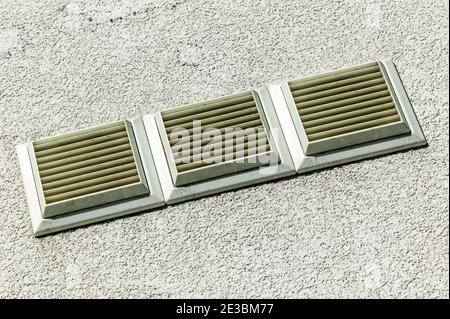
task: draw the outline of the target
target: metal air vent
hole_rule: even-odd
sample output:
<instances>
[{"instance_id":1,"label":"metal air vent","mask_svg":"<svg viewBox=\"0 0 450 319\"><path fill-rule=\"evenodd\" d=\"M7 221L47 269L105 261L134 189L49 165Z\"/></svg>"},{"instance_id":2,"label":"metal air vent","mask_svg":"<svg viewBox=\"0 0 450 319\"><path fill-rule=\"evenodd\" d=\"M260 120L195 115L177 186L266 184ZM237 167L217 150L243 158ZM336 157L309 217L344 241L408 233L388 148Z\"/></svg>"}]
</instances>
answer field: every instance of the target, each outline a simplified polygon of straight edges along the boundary
<instances>
[{"instance_id":1,"label":"metal air vent","mask_svg":"<svg viewBox=\"0 0 450 319\"><path fill-rule=\"evenodd\" d=\"M402 149L425 144L425 140L395 68L390 60L374 62L306 78L273 85L269 87L276 110L283 124L286 136L290 136L288 141L298 171L302 172Z\"/></svg>"},{"instance_id":2,"label":"metal air vent","mask_svg":"<svg viewBox=\"0 0 450 319\"><path fill-rule=\"evenodd\" d=\"M160 141L149 140L157 158L157 168L162 180L166 177L170 177L166 184L162 182L167 202L171 203L249 184L294 172L282 134L278 134L279 125L272 108L256 91L248 91L232 95L163 111L154 115L144 116L144 123L150 135L160 134ZM266 89L261 95L269 97Z\"/></svg>"},{"instance_id":3,"label":"metal air vent","mask_svg":"<svg viewBox=\"0 0 450 319\"><path fill-rule=\"evenodd\" d=\"M141 160L141 156L149 152L144 130L141 120L125 120L59 136L38 140L28 144L18 145L18 149L24 179L27 183L27 193L33 217L36 221L37 233L56 231L71 225L67 222L75 220L79 223L86 223L98 219L98 213L104 218L108 215L105 208L110 208L110 216L136 211L135 206L144 208L164 203L156 174L152 162L152 157Z\"/></svg>"}]
</instances>

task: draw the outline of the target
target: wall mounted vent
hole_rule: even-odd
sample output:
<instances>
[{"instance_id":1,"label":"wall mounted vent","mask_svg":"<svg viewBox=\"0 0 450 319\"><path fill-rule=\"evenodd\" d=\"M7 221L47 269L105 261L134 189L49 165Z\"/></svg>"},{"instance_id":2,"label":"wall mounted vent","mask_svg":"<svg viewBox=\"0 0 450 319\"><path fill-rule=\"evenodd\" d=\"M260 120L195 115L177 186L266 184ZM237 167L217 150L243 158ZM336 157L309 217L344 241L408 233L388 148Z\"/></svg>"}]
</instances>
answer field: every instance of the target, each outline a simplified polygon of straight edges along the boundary
<instances>
[{"instance_id":1,"label":"wall mounted vent","mask_svg":"<svg viewBox=\"0 0 450 319\"><path fill-rule=\"evenodd\" d=\"M69 227L73 223L86 223L99 218L108 218L134 211L138 208L148 208L159 204L164 205L158 179L151 158L149 164L147 156L142 162L142 155L150 153L141 120L125 120L76 132L34 141L17 147L24 177L28 184L27 192L32 209L32 217L36 220L35 231L40 234L54 231Z\"/></svg>"},{"instance_id":2,"label":"wall mounted vent","mask_svg":"<svg viewBox=\"0 0 450 319\"><path fill-rule=\"evenodd\" d=\"M394 65L389 59L344 69L302 79L281 82L267 87L166 110L138 118L116 122L80 131L16 146L35 236L42 235L128 214L213 194L279 178L414 147L425 145L426 141Z\"/></svg>"},{"instance_id":3,"label":"wall mounted vent","mask_svg":"<svg viewBox=\"0 0 450 319\"><path fill-rule=\"evenodd\" d=\"M161 177L163 189L167 202L171 203L271 179L295 172L282 134L278 134L279 123L274 112L267 112L272 106L265 102L255 90L241 93L167 110L143 117L146 128L150 135L160 134L160 141L149 141L156 155L158 172ZM261 94L269 96L266 90Z\"/></svg>"},{"instance_id":4,"label":"wall mounted vent","mask_svg":"<svg viewBox=\"0 0 450 319\"><path fill-rule=\"evenodd\" d=\"M374 62L360 66L353 67L308 78L288 82L289 88L303 127L299 134L303 140L302 144L305 154L309 155L392 136L410 132L403 119L384 76L378 63Z\"/></svg>"},{"instance_id":5,"label":"wall mounted vent","mask_svg":"<svg viewBox=\"0 0 450 319\"><path fill-rule=\"evenodd\" d=\"M278 114L282 119L285 135L290 135L289 144L297 171L303 172L328 166L425 144L425 140L392 61L387 60L382 62L374 62L302 79L277 84L268 87Z\"/></svg>"},{"instance_id":6,"label":"wall mounted vent","mask_svg":"<svg viewBox=\"0 0 450 319\"><path fill-rule=\"evenodd\" d=\"M172 178L175 186L180 186L257 167L279 161L276 151L270 145L267 132L267 124L262 116L261 108L257 103L254 92L249 91L242 93L161 112L156 115L160 133L165 149L166 159L168 160Z\"/></svg>"},{"instance_id":7,"label":"wall mounted vent","mask_svg":"<svg viewBox=\"0 0 450 319\"><path fill-rule=\"evenodd\" d=\"M32 162L36 172L35 181L41 185L38 189L41 208L43 217L48 217L95 206L149 193L147 184L130 123L126 121L121 121L77 132L35 141L30 146L30 151Z\"/></svg>"}]
</instances>

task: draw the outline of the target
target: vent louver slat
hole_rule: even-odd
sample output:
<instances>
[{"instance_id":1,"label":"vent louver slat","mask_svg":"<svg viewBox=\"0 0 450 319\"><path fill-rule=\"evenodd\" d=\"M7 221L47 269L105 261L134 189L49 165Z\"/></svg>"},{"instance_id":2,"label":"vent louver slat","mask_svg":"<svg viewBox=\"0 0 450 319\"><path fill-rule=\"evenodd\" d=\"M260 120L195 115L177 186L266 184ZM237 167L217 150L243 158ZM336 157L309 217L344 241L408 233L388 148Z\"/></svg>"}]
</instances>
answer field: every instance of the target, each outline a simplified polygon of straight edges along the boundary
<instances>
[{"instance_id":1,"label":"vent louver slat","mask_svg":"<svg viewBox=\"0 0 450 319\"><path fill-rule=\"evenodd\" d=\"M80 209L112 201L103 194L98 196L100 192L109 191L128 186L138 186L128 191L119 191L119 195L113 200L118 200L141 194L146 191L146 186L138 185L141 180L127 127L125 121L121 121L99 127L34 142L33 147L36 161L36 165L42 188L43 200L48 207L43 208L46 215L59 214L70 211L75 207ZM67 200L75 200L68 204L62 205L52 210L48 204L56 204ZM84 198L83 202L75 203L76 199L81 196L97 196L97 198Z\"/></svg>"},{"instance_id":2,"label":"vent louver slat","mask_svg":"<svg viewBox=\"0 0 450 319\"><path fill-rule=\"evenodd\" d=\"M324 142L321 148L317 143L313 146L307 145L307 154L317 153L385 137L404 133L408 131L407 127L402 121L396 102L391 93L389 85L378 62L374 62L305 79L292 81L288 83L296 109L301 121L308 142L319 142L331 138L341 138L339 143L329 143L325 146ZM374 129L372 134L360 134L358 138L354 136L344 141L343 137L349 134L359 134L362 130ZM374 131L390 125L393 127L382 131Z\"/></svg>"},{"instance_id":3,"label":"vent louver slat","mask_svg":"<svg viewBox=\"0 0 450 319\"><path fill-rule=\"evenodd\" d=\"M271 149L259 108L253 92L250 91L220 98L161 112L162 129L167 139L168 149L175 162L172 175L177 186L204 179L205 174L196 174L194 170L207 168L217 164L226 164L221 168L208 171L208 177L215 177L263 165L263 163L256 160L252 165L239 163L232 167L229 162L235 160L244 160L248 157L271 153ZM204 135L209 130L213 130L221 136L219 141ZM232 139L231 144L225 140L230 130L234 130L236 134L231 138L236 138L236 144ZM216 151L215 155L210 153L211 147ZM237 138L241 138L239 146L237 144ZM238 131L244 131L241 136ZM203 150L207 144L208 150ZM200 124L200 129L195 128Z\"/></svg>"}]
</instances>

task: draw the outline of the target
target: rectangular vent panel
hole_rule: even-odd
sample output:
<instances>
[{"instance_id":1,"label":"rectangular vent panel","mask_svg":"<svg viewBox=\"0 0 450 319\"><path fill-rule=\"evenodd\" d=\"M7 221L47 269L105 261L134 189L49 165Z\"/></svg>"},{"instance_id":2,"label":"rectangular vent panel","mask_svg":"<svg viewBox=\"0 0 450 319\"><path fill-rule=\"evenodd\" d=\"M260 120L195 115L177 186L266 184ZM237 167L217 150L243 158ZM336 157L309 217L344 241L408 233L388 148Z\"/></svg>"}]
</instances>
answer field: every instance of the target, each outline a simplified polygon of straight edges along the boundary
<instances>
[{"instance_id":1,"label":"rectangular vent panel","mask_svg":"<svg viewBox=\"0 0 450 319\"><path fill-rule=\"evenodd\" d=\"M295 81L288 83L296 109L300 118L306 138L303 144L307 144L304 148L307 155L322 152L410 132L403 119L395 98L391 92L390 86L379 63L375 62Z\"/></svg>"},{"instance_id":2,"label":"rectangular vent panel","mask_svg":"<svg viewBox=\"0 0 450 319\"><path fill-rule=\"evenodd\" d=\"M233 173L265 165L274 160L274 155L278 159L271 147L267 131L267 126L257 98L254 92L250 91L160 112L159 129L165 143L167 161L172 162L171 171L174 184L178 186ZM215 132L211 135L206 133Z\"/></svg>"},{"instance_id":3,"label":"rectangular vent panel","mask_svg":"<svg viewBox=\"0 0 450 319\"><path fill-rule=\"evenodd\" d=\"M41 187L41 207L45 217L52 216L116 201L147 193L148 191L134 140L131 126L125 121L121 121L94 128L64 135L57 137L40 140L33 142L33 151L35 159L35 166Z\"/></svg>"}]
</instances>

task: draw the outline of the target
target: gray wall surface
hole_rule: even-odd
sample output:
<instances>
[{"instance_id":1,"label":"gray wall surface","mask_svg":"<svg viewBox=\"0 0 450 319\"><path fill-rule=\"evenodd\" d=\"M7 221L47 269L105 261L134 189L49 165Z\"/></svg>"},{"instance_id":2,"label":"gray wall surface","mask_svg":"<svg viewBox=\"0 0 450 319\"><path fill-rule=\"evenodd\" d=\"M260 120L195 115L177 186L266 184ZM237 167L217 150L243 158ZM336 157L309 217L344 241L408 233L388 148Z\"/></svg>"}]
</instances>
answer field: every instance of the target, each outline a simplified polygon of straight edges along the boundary
<instances>
[{"instance_id":1,"label":"gray wall surface","mask_svg":"<svg viewBox=\"0 0 450 319\"><path fill-rule=\"evenodd\" d=\"M449 297L449 197L449 121L448 1L372 0L326 1L273 0L251 1L236 0L46 1L1 0L0 8L0 297L351 297ZM234 191L36 239L33 235L14 145L27 141L266 85L276 80L295 78L388 57L393 57L430 146Z\"/></svg>"}]
</instances>

